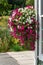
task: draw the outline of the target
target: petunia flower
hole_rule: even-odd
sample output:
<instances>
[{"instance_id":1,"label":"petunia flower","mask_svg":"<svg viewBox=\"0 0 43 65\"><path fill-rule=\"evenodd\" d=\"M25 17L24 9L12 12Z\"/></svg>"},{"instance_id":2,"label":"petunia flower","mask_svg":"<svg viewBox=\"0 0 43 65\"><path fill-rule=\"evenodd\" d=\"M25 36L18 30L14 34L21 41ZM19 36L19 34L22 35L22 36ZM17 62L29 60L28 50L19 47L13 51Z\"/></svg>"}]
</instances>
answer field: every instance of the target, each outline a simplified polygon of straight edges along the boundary
<instances>
[{"instance_id":1,"label":"petunia flower","mask_svg":"<svg viewBox=\"0 0 43 65\"><path fill-rule=\"evenodd\" d=\"M22 24L21 29L22 30L24 30L24 26Z\"/></svg>"},{"instance_id":2,"label":"petunia flower","mask_svg":"<svg viewBox=\"0 0 43 65\"><path fill-rule=\"evenodd\" d=\"M18 27L16 28L21 29L21 26L19 25L16 26Z\"/></svg>"},{"instance_id":3,"label":"petunia flower","mask_svg":"<svg viewBox=\"0 0 43 65\"><path fill-rule=\"evenodd\" d=\"M35 50L35 43L33 42L30 43L31 50Z\"/></svg>"},{"instance_id":4,"label":"petunia flower","mask_svg":"<svg viewBox=\"0 0 43 65\"><path fill-rule=\"evenodd\" d=\"M16 26L14 26L13 31L16 32L17 30Z\"/></svg>"},{"instance_id":5,"label":"petunia flower","mask_svg":"<svg viewBox=\"0 0 43 65\"><path fill-rule=\"evenodd\" d=\"M20 45L24 45L24 40L23 36L19 36L19 41L21 42Z\"/></svg>"},{"instance_id":6,"label":"petunia flower","mask_svg":"<svg viewBox=\"0 0 43 65\"><path fill-rule=\"evenodd\" d=\"M31 9L32 8L33 10L33 6L28 6L30 5L26 6L27 10L28 8Z\"/></svg>"}]
</instances>

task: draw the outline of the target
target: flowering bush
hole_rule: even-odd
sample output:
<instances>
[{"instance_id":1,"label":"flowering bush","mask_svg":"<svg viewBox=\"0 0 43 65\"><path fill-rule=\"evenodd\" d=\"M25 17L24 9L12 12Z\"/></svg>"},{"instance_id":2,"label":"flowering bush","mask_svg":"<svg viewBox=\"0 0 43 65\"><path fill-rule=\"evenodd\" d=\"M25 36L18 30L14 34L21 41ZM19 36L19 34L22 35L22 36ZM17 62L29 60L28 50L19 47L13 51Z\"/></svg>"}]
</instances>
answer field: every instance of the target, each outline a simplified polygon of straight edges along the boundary
<instances>
[{"instance_id":1,"label":"flowering bush","mask_svg":"<svg viewBox=\"0 0 43 65\"><path fill-rule=\"evenodd\" d=\"M18 44L22 46L23 46L27 48L29 48L28 44L29 46L30 44L30 49L34 50L35 46L34 43L35 45L36 35L36 22L35 15L35 11L33 7L34 6L28 6L26 7L17 9L12 11L11 16L10 16L8 21L8 25L10 29L10 33L13 37L14 38L18 39L20 43Z\"/></svg>"}]
</instances>

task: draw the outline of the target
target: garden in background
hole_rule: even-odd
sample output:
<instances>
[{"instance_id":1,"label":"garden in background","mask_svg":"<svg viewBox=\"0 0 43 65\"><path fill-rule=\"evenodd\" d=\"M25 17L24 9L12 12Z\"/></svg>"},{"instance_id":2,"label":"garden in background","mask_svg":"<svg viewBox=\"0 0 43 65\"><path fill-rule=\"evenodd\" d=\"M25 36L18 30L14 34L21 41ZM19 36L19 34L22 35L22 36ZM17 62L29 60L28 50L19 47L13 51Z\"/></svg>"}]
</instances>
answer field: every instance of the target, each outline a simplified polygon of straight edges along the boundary
<instances>
[{"instance_id":1,"label":"garden in background","mask_svg":"<svg viewBox=\"0 0 43 65\"><path fill-rule=\"evenodd\" d=\"M35 44L35 40L37 39L35 37L36 36L35 30L36 31L35 25L36 26L36 21L34 20L32 24L31 21L26 22L27 18L29 18L29 15L31 19L33 17L33 19L35 19L35 12L34 9L31 6L34 6L34 0L17 0L15 1L15 0L0 0L0 52L7 52L7 51L25 51L25 50L34 50L35 47L33 48L34 44ZM17 20L16 19L18 19L20 17L22 18L20 20L18 20L19 22L17 23ZM30 7L27 9L24 8L29 5ZM31 35L31 38L29 39L27 36ZM19 35L22 40L20 42ZM12 18L12 22L10 24L11 18ZM15 13L16 10L16 16L15 15L13 15ZM29 29L31 34L29 34ZM24 9L25 9L25 12L21 12L24 11ZM13 36L16 36L17 35L17 38ZM20 11L18 12L18 8ZM13 28L13 32L11 32ZM20 29L19 27L21 27L21 30ZM23 44L20 44L22 42ZM31 42L31 45L30 45L30 42ZM13 33L14 35L11 34ZM29 14L29 12L31 13ZM19 26L18 24L20 24ZM10 28L10 26L12 27ZM32 34L34 35L32 36ZM26 37L23 37L26 36ZM23 17L25 17L23 18ZM22 24L22 23L24 23ZM24 25L22 26L22 25ZM29 28L27 29L27 28ZM21 31L21 30L23 30ZM23 34L25 34L23 35ZM25 38L23 39L23 38ZM32 42L32 41L34 41ZM21 9L20 8L21 8ZM31 11L32 10L32 11ZM18 12L18 13L17 12ZM23 14L22 14L23 13ZM22 15L21 14L22 14ZM26 16L25 15L26 15ZM13 16L14 16L14 17ZM14 17L15 17L15 18ZM14 19L13 18L14 18ZM20 21L21 21L21 22ZM20 23L19 22L20 22ZM29 23L30 22L30 23ZM29 26L28 25L29 25ZM19 28L19 29L18 28ZM17 31L16 30L17 30ZM19 30L19 31L18 30ZM29 35L28 35L29 34ZM28 39L27 38L28 38ZM32 46L32 47L31 47Z\"/></svg>"}]
</instances>

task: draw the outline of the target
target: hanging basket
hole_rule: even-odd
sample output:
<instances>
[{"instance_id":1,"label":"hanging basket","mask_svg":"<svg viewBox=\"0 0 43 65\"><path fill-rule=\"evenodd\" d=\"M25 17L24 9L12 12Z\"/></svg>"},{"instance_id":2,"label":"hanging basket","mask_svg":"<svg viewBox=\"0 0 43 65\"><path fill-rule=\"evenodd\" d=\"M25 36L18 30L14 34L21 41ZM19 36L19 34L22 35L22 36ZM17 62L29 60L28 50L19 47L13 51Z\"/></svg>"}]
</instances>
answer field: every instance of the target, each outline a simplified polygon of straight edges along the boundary
<instances>
[{"instance_id":1,"label":"hanging basket","mask_svg":"<svg viewBox=\"0 0 43 65\"><path fill-rule=\"evenodd\" d=\"M8 25L10 29L10 32L13 38L15 39L15 38L19 40L20 44L19 42L19 45L24 46L24 47L29 49L29 46L31 50L34 50L35 48L36 34L36 25L35 12L32 6L28 6L26 7L17 9L12 11L11 17L10 15L8 22Z\"/></svg>"}]
</instances>

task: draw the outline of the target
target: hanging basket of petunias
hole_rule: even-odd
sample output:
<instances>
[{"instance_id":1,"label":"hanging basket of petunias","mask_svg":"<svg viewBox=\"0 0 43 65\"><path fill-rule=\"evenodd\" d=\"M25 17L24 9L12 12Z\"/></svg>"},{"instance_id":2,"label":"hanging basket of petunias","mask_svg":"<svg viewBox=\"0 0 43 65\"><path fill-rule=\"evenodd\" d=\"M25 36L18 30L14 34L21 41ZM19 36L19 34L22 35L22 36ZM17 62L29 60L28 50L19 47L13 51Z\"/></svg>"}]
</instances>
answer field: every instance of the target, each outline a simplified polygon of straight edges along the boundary
<instances>
[{"instance_id":1,"label":"hanging basket of petunias","mask_svg":"<svg viewBox=\"0 0 43 65\"><path fill-rule=\"evenodd\" d=\"M33 7L34 6L27 6L27 7L16 9L12 11L11 16L10 16L8 21L8 25L10 29L10 32L13 38L19 39L19 43L20 41L19 45L24 46L27 48L29 48L28 45L30 45L30 49L34 50L35 48L36 34L36 22L35 15L35 11Z\"/></svg>"}]
</instances>

